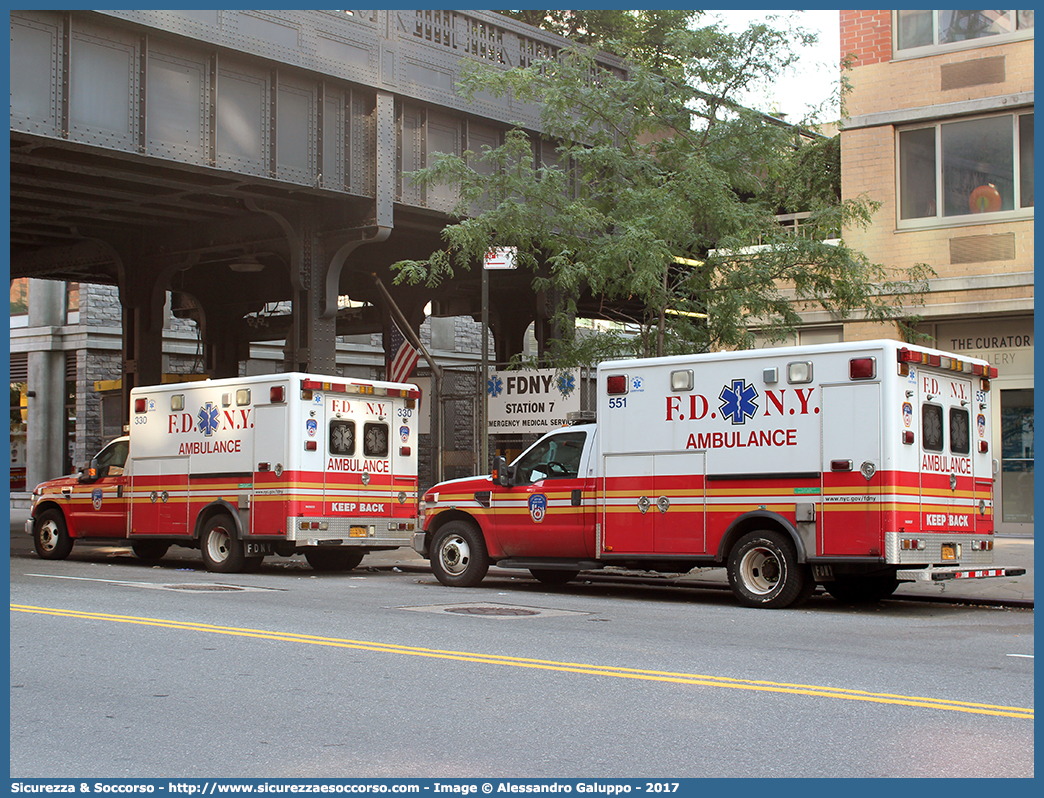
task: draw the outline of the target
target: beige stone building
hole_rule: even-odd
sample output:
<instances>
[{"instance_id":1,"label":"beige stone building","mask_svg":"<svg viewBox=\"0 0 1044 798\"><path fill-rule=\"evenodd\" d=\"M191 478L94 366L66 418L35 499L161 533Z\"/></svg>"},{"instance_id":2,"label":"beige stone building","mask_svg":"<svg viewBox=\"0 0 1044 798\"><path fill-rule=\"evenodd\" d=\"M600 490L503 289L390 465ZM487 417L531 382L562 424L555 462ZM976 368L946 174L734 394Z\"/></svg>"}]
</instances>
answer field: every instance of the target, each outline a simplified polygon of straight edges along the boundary
<instances>
[{"instance_id":1,"label":"beige stone building","mask_svg":"<svg viewBox=\"0 0 1044 798\"><path fill-rule=\"evenodd\" d=\"M936 271L924 307L913 310L921 317L920 329L932 337L939 348L989 360L998 370L999 401L993 409L994 451L999 462L998 532L1033 533L1033 332L1034 216L1033 127L1034 11L840 11L841 57L852 59L845 73L851 86L842 127L842 192L845 199L865 195L882 203L869 230L845 231L848 242L875 262L901 268L924 262ZM850 340L896 335L896 328L810 315L801 336Z\"/></svg>"}]
</instances>

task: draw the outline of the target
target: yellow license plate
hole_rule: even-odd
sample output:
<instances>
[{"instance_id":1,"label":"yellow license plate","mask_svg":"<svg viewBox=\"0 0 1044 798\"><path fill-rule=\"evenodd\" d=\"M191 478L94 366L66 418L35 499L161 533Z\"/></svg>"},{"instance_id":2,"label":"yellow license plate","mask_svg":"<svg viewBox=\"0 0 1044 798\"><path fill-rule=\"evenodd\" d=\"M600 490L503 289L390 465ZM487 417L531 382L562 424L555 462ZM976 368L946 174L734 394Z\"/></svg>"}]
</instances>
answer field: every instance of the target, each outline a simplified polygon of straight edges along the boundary
<instances>
[{"instance_id":1,"label":"yellow license plate","mask_svg":"<svg viewBox=\"0 0 1044 798\"><path fill-rule=\"evenodd\" d=\"M368 536L368 528L364 526L350 526L350 538L364 538Z\"/></svg>"},{"instance_id":2,"label":"yellow license plate","mask_svg":"<svg viewBox=\"0 0 1044 798\"><path fill-rule=\"evenodd\" d=\"M955 545L951 543L949 544L942 544L941 551L941 556L943 560L957 560L956 554Z\"/></svg>"}]
</instances>

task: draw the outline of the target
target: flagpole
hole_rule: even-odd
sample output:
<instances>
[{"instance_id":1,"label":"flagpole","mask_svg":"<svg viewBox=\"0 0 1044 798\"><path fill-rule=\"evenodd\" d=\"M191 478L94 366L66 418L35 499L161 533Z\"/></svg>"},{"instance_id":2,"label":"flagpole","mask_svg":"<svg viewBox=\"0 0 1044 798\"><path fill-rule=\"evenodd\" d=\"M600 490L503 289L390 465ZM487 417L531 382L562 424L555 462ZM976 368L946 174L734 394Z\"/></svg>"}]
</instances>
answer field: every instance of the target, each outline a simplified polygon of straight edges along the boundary
<instances>
[{"instance_id":1,"label":"flagpole","mask_svg":"<svg viewBox=\"0 0 1044 798\"><path fill-rule=\"evenodd\" d=\"M441 439L442 431L441 416L437 410L441 401L443 369L439 366L415 333L403 314L380 279L376 274L372 274L378 289L387 304L390 311L395 318L402 333L423 355L435 378L435 395L430 402L431 412L432 417L436 420L438 437L436 438L434 470L436 483L443 481L442 450Z\"/></svg>"},{"instance_id":2,"label":"flagpole","mask_svg":"<svg viewBox=\"0 0 1044 798\"><path fill-rule=\"evenodd\" d=\"M481 399L481 425L480 468L479 473L484 474L489 471L488 407L488 392L486 383L489 378L488 363L489 286L489 270L483 262L481 285L481 306L482 314L481 337L481 367L479 388Z\"/></svg>"}]
</instances>

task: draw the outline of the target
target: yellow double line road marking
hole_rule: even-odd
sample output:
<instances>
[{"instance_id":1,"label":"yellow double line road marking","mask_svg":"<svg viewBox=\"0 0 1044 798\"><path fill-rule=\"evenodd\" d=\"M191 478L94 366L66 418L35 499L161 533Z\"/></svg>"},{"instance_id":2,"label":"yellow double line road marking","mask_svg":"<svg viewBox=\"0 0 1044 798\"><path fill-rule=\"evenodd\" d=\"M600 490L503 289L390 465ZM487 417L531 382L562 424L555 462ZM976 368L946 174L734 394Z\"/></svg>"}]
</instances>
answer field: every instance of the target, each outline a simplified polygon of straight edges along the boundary
<instances>
[{"instance_id":1,"label":"yellow double line road marking","mask_svg":"<svg viewBox=\"0 0 1044 798\"><path fill-rule=\"evenodd\" d=\"M160 619L108 614L11 604L11 611L94 621L102 621L304 644L476 663L659 682L868 702L1034 720L1034 710L1030 708L1003 706L933 698L888 694L821 686L738 679L697 674L636 669L416 647L384 643Z\"/></svg>"}]
</instances>

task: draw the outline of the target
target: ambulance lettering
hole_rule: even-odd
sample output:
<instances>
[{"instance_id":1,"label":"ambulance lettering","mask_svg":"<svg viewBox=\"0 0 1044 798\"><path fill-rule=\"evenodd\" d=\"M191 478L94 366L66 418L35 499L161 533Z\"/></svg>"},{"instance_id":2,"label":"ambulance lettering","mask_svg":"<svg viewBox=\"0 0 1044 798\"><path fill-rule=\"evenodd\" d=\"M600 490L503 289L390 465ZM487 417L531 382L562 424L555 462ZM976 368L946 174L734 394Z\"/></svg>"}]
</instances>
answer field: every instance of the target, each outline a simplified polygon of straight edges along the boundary
<instances>
[{"instance_id":1,"label":"ambulance lettering","mask_svg":"<svg viewBox=\"0 0 1044 798\"><path fill-rule=\"evenodd\" d=\"M942 513L926 513L924 524L925 528L963 528L967 529L971 527L970 519L970 515L961 515Z\"/></svg>"},{"instance_id":2,"label":"ambulance lettering","mask_svg":"<svg viewBox=\"0 0 1044 798\"><path fill-rule=\"evenodd\" d=\"M327 465L327 471L353 472L362 473L362 472L377 473L390 473L389 460L380 460L352 458L330 458Z\"/></svg>"},{"instance_id":3,"label":"ambulance lettering","mask_svg":"<svg viewBox=\"0 0 1044 798\"><path fill-rule=\"evenodd\" d=\"M924 454L922 458L922 471L931 473L967 475L972 475L972 462L970 458L950 456L935 454Z\"/></svg>"},{"instance_id":4,"label":"ambulance lettering","mask_svg":"<svg viewBox=\"0 0 1044 798\"><path fill-rule=\"evenodd\" d=\"M379 503L375 503L335 502L330 503L330 511L334 513L347 513L372 514L386 514L386 505Z\"/></svg>"},{"instance_id":5,"label":"ambulance lettering","mask_svg":"<svg viewBox=\"0 0 1044 798\"><path fill-rule=\"evenodd\" d=\"M168 434L185 434L196 432L209 436L216 432L225 432L249 429L254 426L250 415L252 408L241 408L237 410L225 410L223 414L219 414L217 409L211 402L207 402L200 409L196 419L190 413L171 414L168 418ZM194 422L199 421L198 427Z\"/></svg>"}]
</instances>

